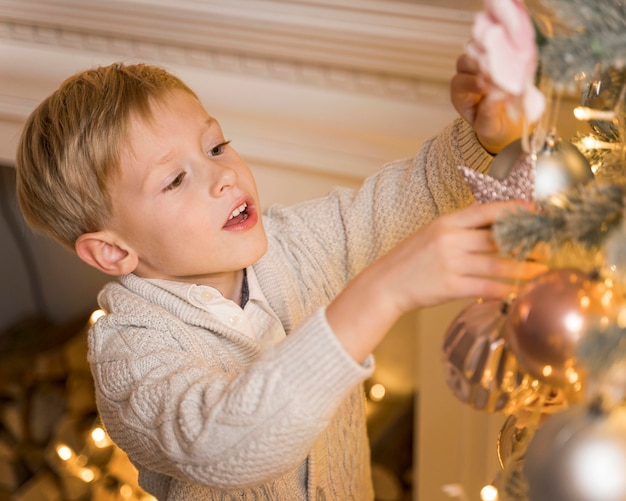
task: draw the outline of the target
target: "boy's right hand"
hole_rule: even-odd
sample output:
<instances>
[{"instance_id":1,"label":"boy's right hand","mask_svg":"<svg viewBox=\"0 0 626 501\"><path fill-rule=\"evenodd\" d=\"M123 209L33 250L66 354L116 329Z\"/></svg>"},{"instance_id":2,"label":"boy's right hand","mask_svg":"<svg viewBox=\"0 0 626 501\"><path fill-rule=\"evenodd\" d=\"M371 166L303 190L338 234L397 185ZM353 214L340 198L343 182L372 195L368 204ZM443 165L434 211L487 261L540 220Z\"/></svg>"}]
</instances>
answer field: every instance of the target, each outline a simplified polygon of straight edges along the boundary
<instances>
[{"instance_id":1,"label":"boy's right hand","mask_svg":"<svg viewBox=\"0 0 626 501\"><path fill-rule=\"evenodd\" d=\"M356 360L362 361L370 354L385 334L402 315L415 309L461 298L503 298L514 292L520 284L547 270L542 264L517 260L500 255L492 235L491 226L498 218L519 207L524 202L495 202L488 204L474 205L440 217L410 236L356 277L326 309L327 320L340 340Z\"/></svg>"}]
</instances>

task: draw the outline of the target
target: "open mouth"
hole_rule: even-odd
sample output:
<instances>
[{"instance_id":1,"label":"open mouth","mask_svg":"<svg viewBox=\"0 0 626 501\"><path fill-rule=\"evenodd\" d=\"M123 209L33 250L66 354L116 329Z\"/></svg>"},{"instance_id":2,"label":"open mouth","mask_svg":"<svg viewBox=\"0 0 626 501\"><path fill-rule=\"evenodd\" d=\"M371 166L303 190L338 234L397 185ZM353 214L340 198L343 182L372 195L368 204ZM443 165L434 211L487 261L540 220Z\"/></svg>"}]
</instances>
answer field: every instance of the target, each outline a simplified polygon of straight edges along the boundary
<instances>
[{"instance_id":1,"label":"open mouth","mask_svg":"<svg viewBox=\"0 0 626 501\"><path fill-rule=\"evenodd\" d=\"M245 202L239 206L234 209L229 218L225 226L226 227L232 226L243 222L247 219L249 215L247 211L249 205Z\"/></svg>"}]
</instances>

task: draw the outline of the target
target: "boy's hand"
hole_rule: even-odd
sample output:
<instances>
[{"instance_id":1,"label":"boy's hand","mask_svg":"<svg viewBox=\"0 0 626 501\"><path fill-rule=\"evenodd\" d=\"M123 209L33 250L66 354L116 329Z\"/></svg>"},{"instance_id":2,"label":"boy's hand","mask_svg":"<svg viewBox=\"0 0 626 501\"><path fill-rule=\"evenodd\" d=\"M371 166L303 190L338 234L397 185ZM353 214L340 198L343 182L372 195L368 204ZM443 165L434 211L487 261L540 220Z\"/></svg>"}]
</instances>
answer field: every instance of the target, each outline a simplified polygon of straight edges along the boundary
<instances>
[{"instance_id":1,"label":"boy's hand","mask_svg":"<svg viewBox=\"0 0 626 501\"><path fill-rule=\"evenodd\" d=\"M509 201L484 204L476 204L440 217L410 236L379 261L386 271L385 279L388 295L396 300L402 313L424 306L430 306L453 299L477 297L490 298L503 298L515 291L519 284L546 270L542 264L517 260L500 254L493 237L491 226L497 219L523 206L528 207L528 202Z\"/></svg>"},{"instance_id":2,"label":"boy's hand","mask_svg":"<svg viewBox=\"0 0 626 501\"><path fill-rule=\"evenodd\" d=\"M490 227L497 218L519 207L522 202L497 202L489 204L475 205L440 217L410 236L356 277L326 310L327 318L336 335L356 360L362 361L369 355L391 326L404 314L417 308L462 298L504 298L516 290L520 283L546 271L546 267L540 263L520 261L500 255L493 239Z\"/></svg>"},{"instance_id":3,"label":"boy's hand","mask_svg":"<svg viewBox=\"0 0 626 501\"><path fill-rule=\"evenodd\" d=\"M450 91L452 104L460 115L472 126L479 140L485 149L491 153L496 154L513 141L521 137L523 124L521 109L518 114L518 120L512 120L506 107L517 106L507 95L496 90L479 70L477 62L468 55L463 53L457 60L457 72L451 81Z\"/></svg>"}]
</instances>

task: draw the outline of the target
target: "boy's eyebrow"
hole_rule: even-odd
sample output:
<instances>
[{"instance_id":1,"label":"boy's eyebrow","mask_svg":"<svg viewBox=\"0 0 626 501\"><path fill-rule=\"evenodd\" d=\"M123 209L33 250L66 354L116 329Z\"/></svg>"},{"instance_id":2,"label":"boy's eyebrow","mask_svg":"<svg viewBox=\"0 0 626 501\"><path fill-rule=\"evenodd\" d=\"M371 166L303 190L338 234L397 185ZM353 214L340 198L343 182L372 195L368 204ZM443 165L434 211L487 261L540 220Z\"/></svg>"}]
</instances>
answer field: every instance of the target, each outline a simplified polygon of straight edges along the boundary
<instances>
[{"instance_id":1,"label":"boy's eyebrow","mask_svg":"<svg viewBox=\"0 0 626 501\"><path fill-rule=\"evenodd\" d=\"M168 163L172 158L174 154L174 150L170 150L164 155L156 161L157 166L158 165L163 165ZM209 129L214 126L217 122L213 117L209 116L205 121L205 126L206 124L207 129Z\"/></svg>"}]
</instances>

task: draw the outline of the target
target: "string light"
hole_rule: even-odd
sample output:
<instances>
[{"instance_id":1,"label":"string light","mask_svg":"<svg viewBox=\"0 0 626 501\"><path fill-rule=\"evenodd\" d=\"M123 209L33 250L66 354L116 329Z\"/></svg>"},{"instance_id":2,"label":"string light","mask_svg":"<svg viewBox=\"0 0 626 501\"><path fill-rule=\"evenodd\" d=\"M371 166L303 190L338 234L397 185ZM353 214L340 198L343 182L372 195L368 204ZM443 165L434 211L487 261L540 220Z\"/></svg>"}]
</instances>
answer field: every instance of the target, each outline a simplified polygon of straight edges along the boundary
<instances>
[{"instance_id":1,"label":"string light","mask_svg":"<svg viewBox=\"0 0 626 501\"><path fill-rule=\"evenodd\" d=\"M100 309L96 309L98 310L93 311L89 319L90 326L91 325L92 325L101 317L105 315L104 311Z\"/></svg>"},{"instance_id":2,"label":"string light","mask_svg":"<svg viewBox=\"0 0 626 501\"><path fill-rule=\"evenodd\" d=\"M497 501L498 499L498 490L492 485L487 485L482 488L480 493L481 499L483 501Z\"/></svg>"},{"instance_id":3,"label":"string light","mask_svg":"<svg viewBox=\"0 0 626 501\"><path fill-rule=\"evenodd\" d=\"M615 121L616 117L615 111L611 110L600 110L582 106L579 106L574 109L574 115L576 119L583 121L593 120L610 121Z\"/></svg>"},{"instance_id":4,"label":"string light","mask_svg":"<svg viewBox=\"0 0 626 501\"><path fill-rule=\"evenodd\" d=\"M381 384L379 383L375 383L370 389L369 395L371 400L377 402L381 401L384 398L386 391L385 387Z\"/></svg>"},{"instance_id":5,"label":"string light","mask_svg":"<svg viewBox=\"0 0 626 501\"><path fill-rule=\"evenodd\" d=\"M104 448L108 447L112 445L112 441L111 440L104 430L104 429L98 426L92 429L91 433L91 437L95 446L99 448Z\"/></svg>"},{"instance_id":6,"label":"string light","mask_svg":"<svg viewBox=\"0 0 626 501\"><path fill-rule=\"evenodd\" d=\"M619 144L599 140L591 136L585 136L582 140L582 145L586 148L590 150L598 149L611 150L615 150L621 147Z\"/></svg>"},{"instance_id":7,"label":"string light","mask_svg":"<svg viewBox=\"0 0 626 501\"><path fill-rule=\"evenodd\" d=\"M96 475L93 469L89 468L81 468L78 472L78 477L82 480L87 483L89 483L95 480L96 476Z\"/></svg>"},{"instance_id":8,"label":"string light","mask_svg":"<svg viewBox=\"0 0 626 501\"><path fill-rule=\"evenodd\" d=\"M131 486L127 484L122 484L124 485L121 485L119 490L120 496L124 499L131 499L133 495L133 490Z\"/></svg>"},{"instance_id":9,"label":"string light","mask_svg":"<svg viewBox=\"0 0 626 501\"><path fill-rule=\"evenodd\" d=\"M74 454L71 448L64 444L59 444L56 448L56 452L60 459L64 461L68 461L72 458Z\"/></svg>"}]
</instances>

